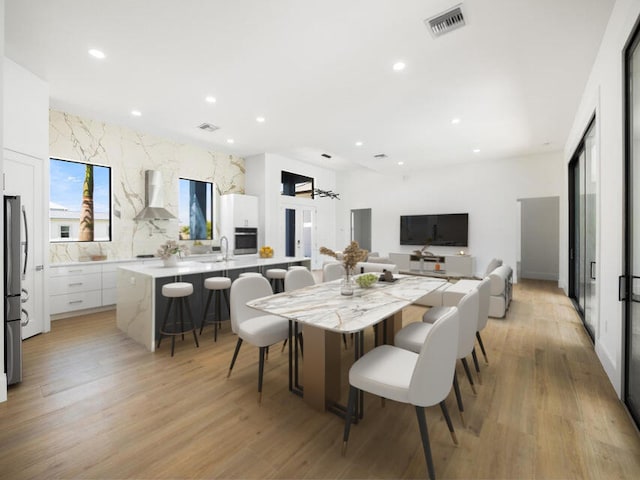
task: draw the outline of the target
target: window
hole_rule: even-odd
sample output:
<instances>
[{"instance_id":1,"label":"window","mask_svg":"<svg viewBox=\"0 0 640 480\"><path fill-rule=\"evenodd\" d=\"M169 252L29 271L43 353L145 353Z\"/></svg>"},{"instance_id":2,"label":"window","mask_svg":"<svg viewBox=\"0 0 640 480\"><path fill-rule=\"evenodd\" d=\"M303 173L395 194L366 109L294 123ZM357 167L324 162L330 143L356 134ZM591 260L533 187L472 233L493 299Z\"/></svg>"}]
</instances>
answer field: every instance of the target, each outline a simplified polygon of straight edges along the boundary
<instances>
[{"instance_id":1,"label":"window","mask_svg":"<svg viewBox=\"0 0 640 480\"><path fill-rule=\"evenodd\" d=\"M213 201L214 183L201 181L179 178L179 239L184 240L209 240L213 238L213 222L214 200Z\"/></svg>"},{"instance_id":2,"label":"window","mask_svg":"<svg viewBox=\"0 0 640 480\"><path fill-rule=\"evenodd\" d=\"M56 242L111 241L111 168L94 164L51 158L50 163L50 200L49 205L50 241Z\"/></svg>"},{"instance_id":3,"label":"window","mask_svg":"<svg viewBox=\"0 0 640 480\"><path fill-rule=\"evenodd\" d=\"M281 174L281 195L292 196L296 197L309 198L314 199L314 179L303 175L282 171Z\"/></svg>"}]
</instances>

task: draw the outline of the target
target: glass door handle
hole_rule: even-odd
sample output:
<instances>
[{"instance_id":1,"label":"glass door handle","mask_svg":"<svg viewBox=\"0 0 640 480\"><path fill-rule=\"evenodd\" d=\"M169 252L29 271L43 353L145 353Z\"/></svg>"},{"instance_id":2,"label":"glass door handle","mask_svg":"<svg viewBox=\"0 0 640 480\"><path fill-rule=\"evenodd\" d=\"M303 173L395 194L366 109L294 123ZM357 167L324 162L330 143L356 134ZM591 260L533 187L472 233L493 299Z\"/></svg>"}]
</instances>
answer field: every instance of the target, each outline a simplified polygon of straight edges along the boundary
<instances>
[{"instance_id":1,"label":"glass door handle","mask_svg":"<svg viewBox=\"0 0 640 480\"><path fill-rule=\"evenodd\" d=\"M596 278L594 272L594 268L597 262L593 261L591 262L590 263L590 276L591 280L596 280Z\"/></svg>"},{"instance_id":2,"label":"glass door handle","mask_svg":"<svg viewBox=\"0 0 640 480\"><path fill-rule=\"evenodd\" d=\"M627 297L627 288L626 275L620 275L618 278L618 300L621 301L626 301Z\"/></svg>"}]
</instances>

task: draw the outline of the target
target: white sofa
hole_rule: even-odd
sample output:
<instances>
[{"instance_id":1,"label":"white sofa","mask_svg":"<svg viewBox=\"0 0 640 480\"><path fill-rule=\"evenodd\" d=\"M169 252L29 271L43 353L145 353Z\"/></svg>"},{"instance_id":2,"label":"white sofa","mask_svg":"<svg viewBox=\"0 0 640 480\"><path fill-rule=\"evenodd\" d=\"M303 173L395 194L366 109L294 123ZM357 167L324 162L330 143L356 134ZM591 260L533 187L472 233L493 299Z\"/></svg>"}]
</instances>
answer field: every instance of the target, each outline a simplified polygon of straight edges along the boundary
<instances>
[{"instance_id":1,"label":"white sofa","mask_svg":"<svg viewBox=\"0 0 640 480\"><path fill-rule=\"evenodd\" d=\"M504 318L508 309L512 296L512 270L509 266L501 265L496 268L487 275L490 279L491 289L489 312L489 316L495 318ZM462 279L454 283L447 283L419 299L415 303L420 305L429 306L456 306L462 297L471 290L477 287L481 280Z\"/></svg>"}]
</instances>

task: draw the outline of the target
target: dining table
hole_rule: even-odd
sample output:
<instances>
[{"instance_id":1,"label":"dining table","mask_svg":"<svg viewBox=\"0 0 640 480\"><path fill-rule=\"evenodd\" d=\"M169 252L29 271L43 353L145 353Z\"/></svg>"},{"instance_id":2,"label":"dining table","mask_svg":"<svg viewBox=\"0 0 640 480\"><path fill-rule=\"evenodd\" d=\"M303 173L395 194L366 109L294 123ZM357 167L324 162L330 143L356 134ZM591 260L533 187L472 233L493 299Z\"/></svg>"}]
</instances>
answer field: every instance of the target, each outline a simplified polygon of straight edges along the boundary
<instances>
[{"instance_id":1,"label":"dining table","mask_svg":"<svg viewBox=\"0 0 640 480\"><path fill-rule=\"evenodd\" d=\"M376 343L392 343L396 332L402 327L402 309L447 282L443 280L420 276L394 274L392 281L383 281L383 276L368 288L355 287L352 295L341 295L341 280L322 283L249 301L247 305L263 312L281 316L290 320L289 350L290 362L290 389L296 389L292 383L292 365L295 364L295 386L297 386L297 353L292 355L292 344L298 344L294 339L296 329L301 325L304 341L304 362L302 386L296 390L312 408L322 411L335 409L344 410L340 407L341 385L341 339L344 335L355 334L360 340L354 342L356 359L363 354L362 332L372 326L376 328Z\"/></svg>"}]
</instances>

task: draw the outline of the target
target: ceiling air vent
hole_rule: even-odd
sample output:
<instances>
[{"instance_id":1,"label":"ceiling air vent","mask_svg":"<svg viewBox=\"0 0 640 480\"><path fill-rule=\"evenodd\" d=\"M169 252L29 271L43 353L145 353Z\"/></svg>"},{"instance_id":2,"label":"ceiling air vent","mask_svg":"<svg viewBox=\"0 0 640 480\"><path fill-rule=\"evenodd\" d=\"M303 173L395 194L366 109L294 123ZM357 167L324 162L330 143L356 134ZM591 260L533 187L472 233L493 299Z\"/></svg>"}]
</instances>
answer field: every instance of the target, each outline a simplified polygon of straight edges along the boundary
<instances>
[{"instance_id":1,"label":"ceiling air vent","mask_svg":"<svg viewBox=\"0 0 640 480\"><path fill-rule=\"evenodd\" d=\"M331 159L332 157L331 155L324 153L322 154L321 155L321 156L327 158L327 159Z\"/></svg>"},{"instance_id":2,"label":"ceiling air vent","mask_svg":"<svg viewBox=\"0 0 640 480\"><path fill-rule=\"evenodd\" d=\"M444 12L425 20L425 24L429 27L431 33L434 37L438 37L456 29L463 27L465 24L465 20L462 9L462 4L460 4Z\"/></svg>"},{"instance_id":3,"label":"ceiling air vent","mask_svg":"<svg viewBox=\"0 0 640 480\"><path fill-rule=\"evenodd\" d=\"M213 132L221 128L212 124L206 122L201 124L196 127L204 131Z\"/></svg>"},{"instance_id":4,"label":"ceiling air vent","mask_svg":"<svg viewBox=\"0 0 640 480\"><path fill-rule=\"evenodd\" d=\"M378 154L374 155L374 158L378 159L382 159L387 158L387 155L383 153Z\"/></svg>"}]
</instances>

